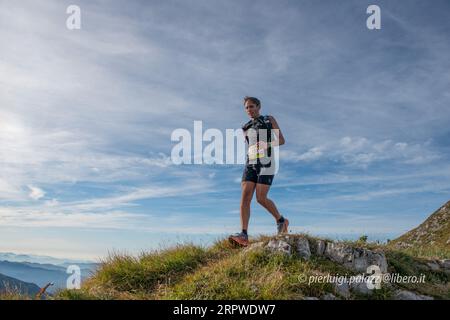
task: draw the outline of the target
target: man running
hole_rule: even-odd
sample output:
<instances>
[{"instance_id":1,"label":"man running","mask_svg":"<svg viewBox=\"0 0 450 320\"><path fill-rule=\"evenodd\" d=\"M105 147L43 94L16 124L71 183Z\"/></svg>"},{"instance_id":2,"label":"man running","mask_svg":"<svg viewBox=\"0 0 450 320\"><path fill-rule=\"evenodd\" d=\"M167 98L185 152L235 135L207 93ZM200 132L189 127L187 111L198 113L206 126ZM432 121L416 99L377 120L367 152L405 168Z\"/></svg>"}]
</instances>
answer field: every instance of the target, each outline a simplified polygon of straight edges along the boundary
<instances>
[{"instance_id":1,"label":"man running","mask_svg":"<svg viewBox=\"0 0 450 320\"><path fill-rule=\"evenodd\" d=\"M274 173L268 169L274 167L274 159L272 149L275 146L283 145L285 141L277 122L274 117L260 115L261 104L258 98L245 96L244 103L245 110L251 120L242 127L246 140L249 145L246 159L246 163L242 178L242 193L240 207L240 213L242 232L229 236L229 241L235 245L244 246L248 246L248 235L247 233L250 215L250 205L255 190L258 203L270 212L276 221L278 234L283 233L288 231L289 221L280 214L273 201L267 197L268 192L274 177ZM278 140L272 141L272 132L274 132ZM267 136L260 137L260 134L266 132Z\"/></svg>"}]
</instances>

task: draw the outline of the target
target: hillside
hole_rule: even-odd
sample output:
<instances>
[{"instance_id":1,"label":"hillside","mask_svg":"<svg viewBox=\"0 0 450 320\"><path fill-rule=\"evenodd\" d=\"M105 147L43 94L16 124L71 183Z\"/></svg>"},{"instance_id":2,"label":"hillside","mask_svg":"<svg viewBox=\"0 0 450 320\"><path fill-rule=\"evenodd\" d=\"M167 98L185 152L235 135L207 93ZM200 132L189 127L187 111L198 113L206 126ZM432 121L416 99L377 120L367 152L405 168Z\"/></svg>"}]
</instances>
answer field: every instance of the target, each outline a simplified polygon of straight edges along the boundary
<instances>
[{"instance_id":1,"label":"hillside","mask_svg":"<svg viewBox=\"0 0 450 320\"><path fill-rule=\"evenodd\" d=\"M426 254L427 252L433 254L433 252L437 250L441 252L443 251L449 254L450 250L450 200L429 216L422 224L389 243L389 246L396 249L405 249L411 251L417 251L415 252Z\"/></svg>"},{"instance_id":2,"label":"hillside","mask_svg":"<svg viewBox=\"0 0 450 320\"><path fill-rule=\"evenodd\" d=\"M143 254L138 257L126 255L114 255L103 261L96 273L83 284L81 290L65 290L58 292L55 299L309 299L414 299L418 300L431 299L450 299L450 260L418 258L382 245L361 242L335 242L300 234L292 234L278 237L260 237L252 240L252 245L245 249L232 247L227 240L222 240L207 248L190 245L185 245ZM404 276L424 276L424 283L383 283L379 289L369 289L366 282L354 283L345 283L342 277L360 276L366 273L367 266L376 265L382 273L398 274ZM332 281L333 276L341 276L340 285ZM329 280L320 282L319 277Z\"/></svg>"},{"instance_id":3,"label":"hillside","mask_svg":"<svg viewBox=\"0 0 450 320\"><path fill-rule=\"evenodd\" d=\"M40 288L36 284L32 283L24 282L17 279L0 274L0 293L3 295L13 294L17 294L27 296L34 296L39 292Z\"/></svg>"}]
</instances>

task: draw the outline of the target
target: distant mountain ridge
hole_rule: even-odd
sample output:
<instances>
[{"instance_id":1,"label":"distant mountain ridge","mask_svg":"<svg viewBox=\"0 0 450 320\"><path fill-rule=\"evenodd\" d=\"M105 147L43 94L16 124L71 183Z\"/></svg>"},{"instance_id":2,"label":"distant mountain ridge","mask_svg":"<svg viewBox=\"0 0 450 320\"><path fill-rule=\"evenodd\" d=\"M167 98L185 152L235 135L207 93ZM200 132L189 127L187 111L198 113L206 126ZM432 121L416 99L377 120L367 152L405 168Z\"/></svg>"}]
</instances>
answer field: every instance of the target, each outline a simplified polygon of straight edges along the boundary
<instances>
[{"instance_id":1,"label":"distant mountain ridge","mask_svg":"<svg viewBox=\"0 0 450 320\"><path fill-rule=\"evenodd\" d=\"M33 283L26 282L1 274L0 275L0 294L9 293L13 293L17 294L34 296L40 291L40 287Z\"/></svg>"},{"instance_id":2,"label":"distant mountain ridge","mask_svg":"<svg viewBox=\"0 0 450 320\"><path fill-rule=\"evenodd\" d=\"M67 265L62 264L58 265L48 263L43 264L31 262L0 261L0 273L5 275L25 282L34 283L40 287L42 287L51 282L55 284L47 290L51 293L58 289L66 287L66 282L70 274L67 273L67 266L69 265L73 264L79 266L81 273L81 280L82 280L90 276L97 268L97 264L91 263L66 263Z\"/></svg>"},{"instance_id":3,"label":"distant mountain ridge","mask_svg":"<svg viewBox=\"0 0 450 320\"><path fill-rule=\"evenodd\" d=\"M57 258L49 256L40 255L24 254L18 254L10 252L0 252L0 261L21 262L26 262L44 264L60 265L67 266L72 264L83 265L95 264L95 262L87 260L82 259L78 260L74 259L67 259Z\"/></svg>"}]
</instances>

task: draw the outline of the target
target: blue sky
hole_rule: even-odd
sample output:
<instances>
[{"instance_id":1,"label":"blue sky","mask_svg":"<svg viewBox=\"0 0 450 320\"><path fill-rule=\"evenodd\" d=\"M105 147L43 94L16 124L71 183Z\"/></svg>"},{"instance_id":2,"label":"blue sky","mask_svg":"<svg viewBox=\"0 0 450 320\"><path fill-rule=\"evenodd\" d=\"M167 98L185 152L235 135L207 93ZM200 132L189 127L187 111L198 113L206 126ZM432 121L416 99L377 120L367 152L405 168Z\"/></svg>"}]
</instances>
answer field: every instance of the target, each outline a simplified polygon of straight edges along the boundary
<instances>
[{"instance_id":1,"label":"blue sky","mask_svg":"<svg viewBox=\"0 0 450 320\"><path fill-rule=\"evenodd\" d=\"M204 128L237 129L248 120L241 103L245 95L258 96L262 102L262 113L276 117L287 143L281 147L281 165L269 195L290 222L293 231L345 238L367 234L373 239L393 238L418 224L450 198L450 108L450 39L449 2L436 0L431 7L424 1L130 1L126 3L117 1L0 1L0 215L0 251L7 251L92 259L104 256L111 251L137 252L182 241L208 244L214 239L239 230L239 210L241 165L173 165L170 160L172 146L171 133L178 128L193 129L193 120L202 120ZM250 234L272 233L276 230L271 216L255 202L252 206ZM66 7L75 3L81 7L82 29L70 31L66 27ZM382 30L367 30L366 9L372 3L381 7Z\"/></svg>"}]
</instances>

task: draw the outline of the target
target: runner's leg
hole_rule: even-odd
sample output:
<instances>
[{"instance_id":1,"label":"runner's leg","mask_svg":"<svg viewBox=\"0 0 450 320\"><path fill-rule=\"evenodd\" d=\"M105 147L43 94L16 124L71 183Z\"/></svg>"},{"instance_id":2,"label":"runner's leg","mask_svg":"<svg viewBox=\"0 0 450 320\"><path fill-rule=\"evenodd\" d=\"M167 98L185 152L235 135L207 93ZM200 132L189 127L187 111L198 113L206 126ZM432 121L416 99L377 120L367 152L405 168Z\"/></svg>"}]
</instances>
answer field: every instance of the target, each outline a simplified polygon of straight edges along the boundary
<instances>
[{"instance_id":1,"label":"runner's leg","mask_svg":"<svg viewBox=\"0 0 450 320\"><path fill-rule=\"evenodd\" d=\"M270 185L258 183L256 185L256 197L259 204L260 204L272 214L276 221L281 218L281 215L278 210L275 204L272 200L267 197L268 192L270 188Z\"/></svg>"},{"instance_id":2,"label":"runner's leg","mask_svg":"<svg viewBox=\"0 0 450 320\"><path fill-rule=\"evenodd\" d=\"M242 187L242 193L240 207L241 225L242 229L247 230L248 230L248 226L250 217L250 206L251 202L254 192L256 184L256 183L249 181L242 181L241 185Z\"/></svg>"}]
</instances>

